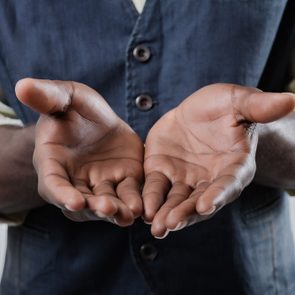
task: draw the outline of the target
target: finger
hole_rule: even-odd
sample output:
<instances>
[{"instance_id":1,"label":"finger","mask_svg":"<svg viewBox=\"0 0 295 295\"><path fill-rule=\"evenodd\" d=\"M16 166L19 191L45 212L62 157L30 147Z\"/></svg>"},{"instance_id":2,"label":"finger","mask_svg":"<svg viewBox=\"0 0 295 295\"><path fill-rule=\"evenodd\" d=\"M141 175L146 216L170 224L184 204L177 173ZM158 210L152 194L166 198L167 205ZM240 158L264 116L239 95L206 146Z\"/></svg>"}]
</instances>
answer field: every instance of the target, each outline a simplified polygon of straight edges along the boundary
<instances>
[{"instance_id":1,"label":"finger","mask_svg":"<svg viewBox=\"0 0 295 295\"><path fill-rule=\"evenodd\" d=\"M67 82L64 82L63 87L61 87L53 81L49 80L45 80L26 78L17 82L15 89L17 98L24 104L28 106L34 110L40 113L46 114L50 114L58 112L65 112L71 103L71 96L73 92L71 85Z\"/></svg>"},{"instance_id":2,"label":"finger","mask_svg":"<svg viewBox=\"0 0 295 295\"><path fill-rule=\"evenodd\" d=\"M145 182L143 190L143 198L144 214L144 218L146 222L152 222L153 218L160 207L163 203L170 188L170 182L168 178L163 174L159 172L155 171L150 173L146 177Z\"/></svg>"},{"instance_id":3,"label":"finger","mask_svg":"<svg viewBox=\"0 0 295 295\"><path fill-rule=\"evenodd\" d=\"M88 183L86 179L78 178L73 178L72 177L71 182L75 188L79 191L84 195L90 195L92 194L92 190L89 188Z\"/></svg>"},{"instance_id":4,"label":"finger","mask_svg":"<svg viewBox=\"0 0 295 295\"><path fill-rule=\"evenodd\" d=\"M112 183L108 181L103 181L96 186L92 188L92 194L87 197L87 201L89 209L93 211L98 215L104 217L110 216L114 216L117 212L118 210L118 206L116 201L117 197L116 192L115 192L113 183Z\"/></svg>"},{"instance_id":5,"label":"finger","mask_svg":"<svg viewBox=\"0 0 295 295\"><path fill-rule=\"evenodd\" d=\"M130 209L134 216L134 218L136 218L142 215L143 207L141 195L140 184L138 181L131 177L128 177L125 179L120 183L118 185L116 189L117 195L120 200L127 205L128 208Z\"/></svg>"},{"instance_id":6,"label":"finger","mask_svg":"<svg viewBox=\"0 0 295 295\"><path fill-rule=\"evenodd\" d=\"M63 167L63 165L56 160L51 158L49 158L44 161L42 161L42 165L36 168L38 176L38 186L39 194L50 203L56 205L62 209L66 209L70 211L79 211L85 207L85 199L81 193L75 188L74 188L69 179L67 173Z\"/></svg>"},{"instance_id":7,"label":"finger","mask_svg":"<svg viewBox=\"0 0 295 295\"><path fill-rule=\"evenodd\" d=\"M87 197L87 204L89 209L96 213L98 217L108 220L108 218L112 218L113 222L121 226L126 226L132 224L134 220L133 214L131 211L122 201L118 199L115 191L113 183L108 181L104 181L92 189L94 195Z\"/></svg>"},{"instance_id":8,"label":"finger","mask_svg":"<svg viewBox=\"0 0 295 295\"><path fill-rule=\"evenodd\" d=\"M210 185L199 198L196 204L196 208L197 212L201 215L210 215L221 208L225 205L235 200L240 195L242 191L252 180L254 176L256 168L255 159L251 155L246 158L238 160L230 165L229 165L219 172L219 176L212 181Z\"/></svg>"},{"instance_id":9,"label":"finger","mask_svg":"<svg viewBox=\"0 0 295 295\"><path fill-rule=\"evenodd\" d=\"M234 200L239 196L242 191L244 187L238 177L228 174L229 175L224 175L214 180L214 181L204 192L201 196L197 199L195 207L197 213L201 215L206 216L213 214L213 213Z\"/></svg>"},{"instance_id":10,"label":"finger","mask_svg":"<svg viewBox=\"0 0 295 295\"><path fill-rule=\"evenodd\" d=\"M257 89L243 87L234 85L232 92L232 99L235 108L242 120L247 120L253 122L262 123L266 123L271 122L283 117L289 113L294 110L295 102L295 95L291 93L279 93L263 92Z\"/></svg>"},{"instance_id":11,"label":"finger","mask_svg":"<svg viewBox=\"0 0 295 295\"><path fill-rule=\"evenodd\" d=\"M196 206L197 200L200 197L210 184L210 183L203 180L189 196L189 198L185 200L177 206L170 211L166 219L166 226L169 231L175 231L183 229L183 228L199 221L203 220L203 218L197 214L196 210Z\"/></svg>"},{"instance_id":12,"label":"finger","mask_svg":"<svg viewBox=\"0 0 295 295\"><path fill-rule=\"evenodd\" d=\"M176 181L167 196L167 200L166 201L156 214L153 220L152 226L151 229L152 235L156 237L157 238L162 238L166 237L168 233L166 225L166 219L168 215L171 211L172 210L181 203L188 198L192 191L191 187L183 183L177 182Z\"/></svg>"},{"instance_id":13,"label":"finger","mask_svg":"<svg viewBox=\"0 0 295 295\"><path fill-rule=\"evenodd\" d=\"M15 89L17 98L24 104L36 111L48 115L67 111L69 107L70 107L76 111L83 117L97 123L103 123L109 127L116 123L117 123L118 118L103 98L93 89L81 83L69 81L58 81L26 78L17 82Z\"/></svg>"}]
</instances>

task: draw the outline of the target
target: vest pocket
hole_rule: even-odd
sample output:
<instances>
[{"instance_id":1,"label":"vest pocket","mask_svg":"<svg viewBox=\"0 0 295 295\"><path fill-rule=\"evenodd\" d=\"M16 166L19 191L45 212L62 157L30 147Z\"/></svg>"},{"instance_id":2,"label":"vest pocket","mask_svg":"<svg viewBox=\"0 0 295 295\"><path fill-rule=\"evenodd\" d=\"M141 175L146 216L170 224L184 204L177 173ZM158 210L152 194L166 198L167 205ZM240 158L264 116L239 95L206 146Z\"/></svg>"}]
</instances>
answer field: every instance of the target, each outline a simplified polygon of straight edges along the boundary
<instances>
[{"instance_id":1,"label":"vest pocket","mask_svg":"<svg viewBox=\"0 0 295 295\"><path fill-rule=\"evenodd\" d=\"M246 188L240 198L240 210L241 216L244 222L248 224L254 224L256 223L261 224L261 222L271 219L273 214L277 214L280 210L281 204L284 197L283 191L274 188L270 188L254 184L252 184Z\"/></svg>"},{"instance_id":2,"label":"vest pocket","mask_svg":"<svg viewBox=\"0 0 295 295\"><path fill-rule=\"evenodd\" d=\"M21 227L21 236L19 248L19 286L22 294L39 294L47 294L46 291L49 285L52 285L53 281L53 275L55 260L53 253L52 245L53 243L50 234L44 230L29 224L26 224Z\"/></svg>"}]
</instances>

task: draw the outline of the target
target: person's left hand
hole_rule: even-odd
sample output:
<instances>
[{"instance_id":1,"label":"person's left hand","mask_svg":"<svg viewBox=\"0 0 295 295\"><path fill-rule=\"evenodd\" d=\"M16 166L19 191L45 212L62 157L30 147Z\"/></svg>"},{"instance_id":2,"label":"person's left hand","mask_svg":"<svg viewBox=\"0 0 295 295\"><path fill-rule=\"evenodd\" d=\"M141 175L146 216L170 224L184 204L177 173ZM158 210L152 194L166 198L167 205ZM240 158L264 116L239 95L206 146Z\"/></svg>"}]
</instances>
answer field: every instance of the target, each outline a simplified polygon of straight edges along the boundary
<instances>
[{"instance_id":1,"label":"person's left hand","mask_svg":"<svg viewBox=\"0 0 295 295\"><path fill-rule=\"evenodd\" d=\"M146 179L143 191L144 213L144 218L147 223L152 222L151 232L155 237L163 238L171 231L180 229L210 217L225 205L231 202L239 196L241 192L253 179L255 171L255 155L257 143L257 135L252 122L266 123L283 117L294 109L295 99L293 94L265 93L255 89L229 84L215 84L203 88L193 94L185 100L176 108L165 115L151 128L146 141L144 167Z\"/></svg>"}]
</instances>

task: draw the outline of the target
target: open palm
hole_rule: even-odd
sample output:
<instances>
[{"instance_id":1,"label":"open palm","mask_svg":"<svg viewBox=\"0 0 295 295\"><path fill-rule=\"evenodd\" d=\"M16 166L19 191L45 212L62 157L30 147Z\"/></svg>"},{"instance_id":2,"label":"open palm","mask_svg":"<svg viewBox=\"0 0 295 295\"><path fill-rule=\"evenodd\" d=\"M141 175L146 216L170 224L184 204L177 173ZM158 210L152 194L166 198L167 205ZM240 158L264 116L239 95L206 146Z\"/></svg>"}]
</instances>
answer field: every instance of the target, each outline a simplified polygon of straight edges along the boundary
<instances>
[{"instance_id":1,"label":"open palm","mask_svg":"<svg viewBox=\"0 0 295 295\"><path fill-rule=\"evenodd\" d=\"M238 197L243 189L251 182L255 173L255 155L257 143L257 135L251 122L258 122L265 123L278 119L294 109L294 97L289 94L264 93L256 89L227 84L215 84L203 88L192 95L177 107L162 117L149 132L146 143L144 166L146 180L143 193L145 215L144 217L147 222L152 222L152 234L160 238L165 236L170 231L179 229L210 217L223 206Z\"/></svg>"},{"instance_id":2,"label":"open palm","mask_svg":"<svg viewBox=\"0 0 295 295\"><path fill-rule=\"evenodd\" d=\"M133 130L116 115L99 94L92 89L80 83L29 79L19 81L16 87L17 96L25 104L42 114L36 126L36 136L34 156L34 165L38 175L40 195L47 201L61 208L67 217L73 220L79 221L103 219L113 222L121 226L129 225L142 213L141 188L143 173L143 144Z\"/></svg>"}]
</instances>

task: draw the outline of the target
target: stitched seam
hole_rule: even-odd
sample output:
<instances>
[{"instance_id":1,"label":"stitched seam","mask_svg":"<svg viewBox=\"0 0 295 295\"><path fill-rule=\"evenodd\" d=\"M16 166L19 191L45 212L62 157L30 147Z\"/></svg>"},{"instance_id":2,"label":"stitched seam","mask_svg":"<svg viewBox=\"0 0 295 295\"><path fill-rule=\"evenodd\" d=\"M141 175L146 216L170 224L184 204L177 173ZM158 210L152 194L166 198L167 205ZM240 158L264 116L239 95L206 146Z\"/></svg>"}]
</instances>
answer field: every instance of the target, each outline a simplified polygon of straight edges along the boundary
<instances>
[{"instance_id":1,"label":"stitched seam","mask_svg":"<svg viewBox=\"0 0 295 295\"><path fill-rule=\"evenodd\" d=\"M132 49L137 39L140 38L139 32L139 22L140 24L142 18L142 14L140 14L137 19L132 32L131 35L130 39L127 45L126 56L127 61L126 68L126 111L127 109L126 116L127 121L132 129L133 127L134 129L134 122L131 121L132 117L132 111L133 100L132 102L133 95L132 90L134 87L134 83L133 83L135 75L135 72L133 64L131 60L132 58ZM144 10L143 13L146 9L146 6Z\"/></svg>"}]
</instances>

